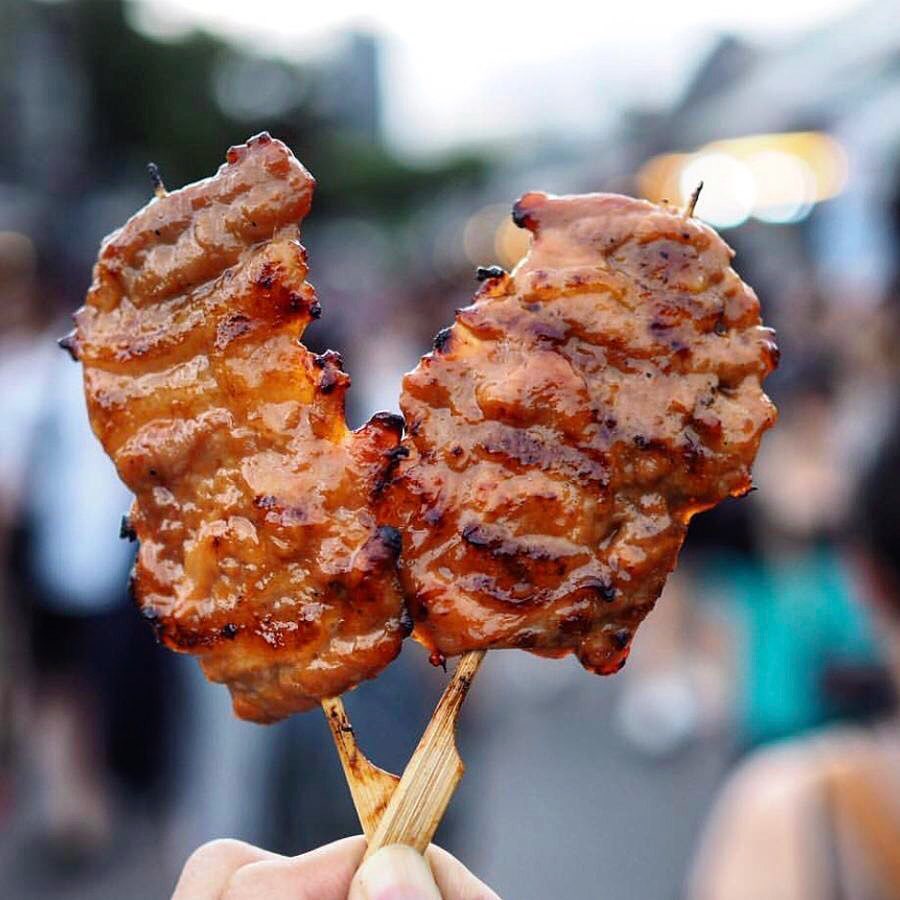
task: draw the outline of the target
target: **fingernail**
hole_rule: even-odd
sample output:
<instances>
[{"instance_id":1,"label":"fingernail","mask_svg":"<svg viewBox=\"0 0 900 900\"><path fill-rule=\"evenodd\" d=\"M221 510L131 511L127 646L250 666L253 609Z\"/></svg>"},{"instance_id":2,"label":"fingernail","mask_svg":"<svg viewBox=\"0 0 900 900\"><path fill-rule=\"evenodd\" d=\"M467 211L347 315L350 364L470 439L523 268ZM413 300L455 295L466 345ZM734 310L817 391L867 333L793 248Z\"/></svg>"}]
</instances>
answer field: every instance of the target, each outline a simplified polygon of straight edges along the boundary
<instances>
[{"instance_id":1,"label":"fingernail","mask_svg":"<svg viewBox=\"0 0 900 900\"><path fill-rule=\"evenodd\" d=\"M423 857L411 847L400 845L393 845L381 849L368 859L358 871L353 881L348 900L442 900L428 864Z\"/></svg>"}]
</instances>

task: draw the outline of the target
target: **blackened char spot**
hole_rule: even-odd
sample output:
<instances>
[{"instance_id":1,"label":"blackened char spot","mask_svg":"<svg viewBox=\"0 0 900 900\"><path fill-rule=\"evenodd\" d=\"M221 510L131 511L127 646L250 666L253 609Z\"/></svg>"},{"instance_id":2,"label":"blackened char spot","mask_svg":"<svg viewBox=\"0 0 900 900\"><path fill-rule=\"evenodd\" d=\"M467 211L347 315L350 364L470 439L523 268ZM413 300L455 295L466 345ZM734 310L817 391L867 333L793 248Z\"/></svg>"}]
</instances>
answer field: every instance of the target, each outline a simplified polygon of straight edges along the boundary
<instances>
[{"instance_id":1,"label":"blackened char spot","mask_svg":"<svg viewBox=\"0 0 900 900\"><path fill-rule=\"evenodd\" d=\"M378 526L377 533L384 545L395 557L399 555L402 549L402 537L398 529L392 526L386 525Z\"/></svg>"},{"instance_id":2,"label":"blackened char spot","mask_svg":"<svg viewBox=\"0 0 900 900\"><path fill-rule=\"evenodd\" d=\"M321 317L322 313L322 309L321 305L317 299L311 305L309 309L309 313L312 318L317 320Z\"/></svg>"},{"instance_id":3,"label":"blackened char spot","mask_svg":"<svg viewBox=\"0 0 900 900\"><path fill-rule=\"evenodd\" d=\"M57 345L68 353L73 362L78 360L76 331L73 331L57 340Z\"/></svg>"},{"instance_id":4,"label":"blackened char spot","mask_svg":"<svg viewBox=\"0 0 900 900\"><path fill-rule=\"evenodd\" d=\"M476 279L480 282L493 278L498 278L504 276L506 273L504 269L498 265L486 266L488 267L481 266L477 267L475 275Z\"/></svg>"},{"instance_id":5,"label":"blackened char spot","mask_svg":"<svg viewBox=\"0 0 900 900\"><path fill-rule=\"evenodd\" d=\"M630 630L626 628L620 628L613 632L611 636L613 642L619 650L627 647L632 637L632 634Z\"/></svg>"},{"instance_id":6,"label":"blackened char spot","mask_svg":"<svg viewBox=\"0 0 900 900\"><path fill-rule=\"evenodd\" d=\"M343 371L343 360L341 354L332 350L328 350L323 353L315 356L313 362L316 367L323 369L330 364L336 367L338 370Z\"/></svg>"},{"instance_id":7,"label":"blackened char spot","mask_svg":"<svg viewBox=\"0 0 900 900\"><path fill-rule=\"evenodd\" d=\"M239 629L234 623L227 623L221 628L220 633L223 638L230 640L234 640L238 633Z\"/></svg>"},{"instance_id":8,"label":"blackened char spot","mask_svg":"<svg viewBox=\"0 0 900 900\"><path fill-rule=\"evenodd\" d=\"M155 638L159 642L162 638L164 626L157 609L151 606L144 606L139 604L139 612L143 619L149 623L153 629Z\"/></svg>"},{"instance_id":9,"label":"blackened char spot","mask_svg":"<svg viewBox=\"0 0 900 900\"><path fill-rule=\"evenodd\" d=\"M602 578L591 578L584 583L583 587L594 590L604 602L611 603L615 601L617 593L615 586L610 582Z\"/></svg>"},{"instance_id":10,"label":"blackened char spot","mask_svg":"<svg viewBox=\"0 0 900 900\"><path fill-rule=\"evenodd\" d=\"M325 352L315 357L313 361L316 366L323 370L322 377L319 381L319 390L324 394L331 394L341 381L340 375L344 370L344 361L340 354L332 350L326 350Z\"/></svg>"},{"instance_id":11,"label":"blackened char spot","mask_svg":"<svg viewBox=\"0 0 900 900\"><path fill-rule=\"evenodd\" d=\"M472 545L478 547L489 547L493 542L491 538L486 534L480 525L475 524L471 524L464 527L461 533L463 540Z\"/></svg>"},{"instance_id":12,"label":"blackened char spot","mask_svg":"<svg viewBox=\"0 0 900 900\"><path fill-rule=\"evenodd\" d=\"M433 348L437 353L442 353L451 339L452 333L452 327L446 327L437 333L433 341Z\"/></svg>"},{"instance_id":13,"label":"blackened char spot","mask_svg":"<svg viewBox=\"0 0 900 900\"><path fill-rule=\"evenodd\" d=\"M405 637L412 633L414 627L414 623L411 615L408 609L404 606L401 611L400 618L400 628L401 632Z\"/></svg>"},{"instance_id":14,"label":"blackened char spot","mask_svg":"<svg viewBox=\"0 0 900 900\"><path fill-rule=\"evenodd\" d=\"M374 489L375 495L379 495L392 480L401 459L408 457L410 452L408 448L402 445L398 445L385 452L384 456L389 460L384 470L376 481Z\"/></svg>"},{"instance_id":15,"label":"blackened char spot","mask_svg":"<svg viewBox=\"0 0 900 900\"><path fill-rule=\"evenodd\" d=\"M405 446L399 445L385 452L385 456L387 456L391 464L396 465L400 459L408 457L410 453L409 449Z\"/></svg>"},{"instance_id":16,"label":"blackened char spot","mask_svg":"<svg viewBox=\"0 0 900 900\"><path fill-rule=\"evenodd\" d=\"M130 542L134 542L137 538L137 534L127 514L123 514L120 521L119 538L123 540L127 539Z\"/></svg>"},{"instance_id":17,"label":"blackened char spot","mask_svg":"<svg viewBox=\"0 0 900 900\"><path fill-rule=\"evenodd\" d=\"M526 198L522 198L514 204L512 211L512 220L517 227L524 228L532 231L536 231L537 223L526 205L522 201Z\"/></svg>"},{"instance_id":18,"label":"blackened char spot","mask_svg":"<svg viewBox=\"0 0 900 900\"><path fill-rule=\"evenodd\" d=\"M250 329L251 325L249 317L243 314L234 314L227 317L218 324L215 345L217 349L222 350L232 341L247 333Z\"/></svg>"},{"instance_id":19,"label":"blackened char spot","mask_svg":"<svg viewBox=\"0 0 900 900\"><path fill-rule=\"evenodd\" d=\"M397 434L398 438L402 436L405 423L404 418L399 414L387 412L378 412L371 417L370 422L381 425L393 431Z\"/></svg>"}]
</instances>

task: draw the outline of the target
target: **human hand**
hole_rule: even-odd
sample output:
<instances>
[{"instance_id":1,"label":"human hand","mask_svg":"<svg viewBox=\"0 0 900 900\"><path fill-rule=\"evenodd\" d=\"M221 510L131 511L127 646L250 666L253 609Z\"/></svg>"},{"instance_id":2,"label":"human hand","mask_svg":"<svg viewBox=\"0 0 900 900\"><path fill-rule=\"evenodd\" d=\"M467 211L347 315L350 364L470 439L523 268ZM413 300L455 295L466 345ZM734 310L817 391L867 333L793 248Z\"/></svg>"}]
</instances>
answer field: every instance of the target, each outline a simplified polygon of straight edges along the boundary
<instances>
[{"instance_id":1,"label":"human hand","mask_svg":"<svg viewBox=\"0 0 900 900\"><path fill-rule=\"evenodd\" d=\"M341 840L295 857L284 857L236 840L217 840L201 846L186 862L171 900L351 900L499 900L498 896L450 854L432 845L423 857L411 848L400 845L385 847L360 866L366 847L365 838L358 836Z\"/></svg>"}]
</instances>

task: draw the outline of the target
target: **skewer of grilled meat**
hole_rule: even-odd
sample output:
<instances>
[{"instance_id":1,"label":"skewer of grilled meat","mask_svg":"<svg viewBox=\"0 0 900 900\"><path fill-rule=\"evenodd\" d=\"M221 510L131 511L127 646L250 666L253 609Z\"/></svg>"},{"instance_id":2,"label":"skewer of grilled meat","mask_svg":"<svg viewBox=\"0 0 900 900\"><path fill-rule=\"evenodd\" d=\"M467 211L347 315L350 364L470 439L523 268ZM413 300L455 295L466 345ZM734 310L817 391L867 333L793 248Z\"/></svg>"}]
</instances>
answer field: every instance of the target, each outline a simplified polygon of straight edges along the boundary
<instances>
[{"instance_id":1,"label":"skewer of grilled meat","mask_svg":"<svg viewBox=\"0 0 900 900\"><path fill-rule=\"evenodd\" d=\"M103 242L89 293L66 345L83 364L91 426L136 498L125 529L141 540L132 584L138 604L167 647L196 654L208 678L229 685L238 716L265 723L311 707L375 675L396 656L410 628L394 566L401 539L393 528L378 526L371 508L403 429L398 417L381 414L353 433L346 424L343 399L350 382L336 353L313 356L298 339L321 310L307 278L306 250L297 242L299 223L309 211L315 181L283 144L264 133L231 150L216 176L155 199Z\"/></svg>"},{"instance_id":2,"label":"skewer of grilled meat","mask_svg":"<svg viewBox=\"0 0 900 900\"><path fill-rule=\"evenodd\" d=\"M653 606L675 564L691 516L731 495L740 496L751 488L750 468L763 432L775 422L776 412L760 385L778 362L772 331L761 326L758 298L730 267L733 252L713 230L680 211L617 195L551 196L529 192L514 206L513 221L532 232L531 252L510 275L491 267L472 305L458 312L454 325L436 336L434 348L404 380L401 405L407 424L406 458L401 461L387 495L389 519L404 533L401 572L418 639L431 649L434 660L475 650L521 647L549 657L575 652L586 669L605 675L624 665L637 626Z\"/></svg>"}]
</instances>

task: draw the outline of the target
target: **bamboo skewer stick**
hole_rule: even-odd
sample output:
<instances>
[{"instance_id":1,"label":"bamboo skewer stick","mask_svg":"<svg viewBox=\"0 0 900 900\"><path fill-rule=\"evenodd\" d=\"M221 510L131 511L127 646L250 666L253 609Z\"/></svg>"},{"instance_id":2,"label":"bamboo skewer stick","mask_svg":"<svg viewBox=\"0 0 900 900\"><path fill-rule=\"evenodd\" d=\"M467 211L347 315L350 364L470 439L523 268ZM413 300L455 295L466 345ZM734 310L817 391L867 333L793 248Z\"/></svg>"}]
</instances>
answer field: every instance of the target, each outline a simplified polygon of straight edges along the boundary
<instances>
[{"instance_id":1,"label":"bamboo skewer stick","mask_svg":"<svg viewBox=\"0 0 900 900\"><path fill-rule=\"evenodd\" d=\"M359 748L353 729L340 698L329 698L321 701L321 706L329 726L360 823L367 840L371 840L395 790L400 780L397 776L374 765Z\"/></svg>"},{"instance_id":2,"label":"bamboo skewer stick","mask_svg":"<svg viewBox=\"0 0 900 900\"><path fill-rule=\"evenodd\" d=\"M157 164L153 162L148 162L147 168L156 198L162 198L168 195L164 184Z\"/></svg>"},{"instance_id":3,"label":"bamboo skewer stick","mask_svg":"<svg viewBox=\"0 0 900 900\"><path fill-rule=\"evenodd\" d=\"M704 185L703 181L700 181L690 197L684 211L684 218L689 218L693 217L695 209Z\"/></svg>"},{"instance_id":4,"label":"bamboo skewer stick","mask_svg":"<svg viewBox=\"0 0 900 900\"><path fill-rule=\"evenodd\" d=\"M435 710L429 723L392 796L373 836L369 838L366 858L384 846L399 843L411 846L421 853L426 850L464 773L464 766L455 744L456 723L463 703L486 651L478 650L463 655Z\"/></svg>"}]
</instances>

